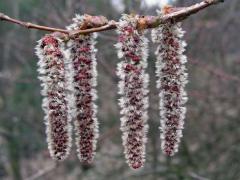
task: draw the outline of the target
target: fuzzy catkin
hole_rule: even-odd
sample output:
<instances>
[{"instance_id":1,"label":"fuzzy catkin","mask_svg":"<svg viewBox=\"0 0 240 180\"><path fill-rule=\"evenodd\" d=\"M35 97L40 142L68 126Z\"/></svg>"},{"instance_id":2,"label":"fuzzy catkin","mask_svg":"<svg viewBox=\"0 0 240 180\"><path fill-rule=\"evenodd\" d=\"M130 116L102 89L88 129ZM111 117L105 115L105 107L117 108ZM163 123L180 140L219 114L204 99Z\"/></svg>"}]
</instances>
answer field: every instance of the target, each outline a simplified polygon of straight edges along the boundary
<instances>
[{"instance_id":1,"label":"fuzzy catkin","mask_svg":"<svg viewBox=\"0 0 240 180\"><path fill-rule=\"evenodd\" d=\"M145 145L147 140L146 136L148 128L147 122L148 118L147 110L148 106L148 96L147 98L148 90L148 86L149 76L145 71L147 66L148 46L148 41L144 35L144 31L137 30L137 22L138 16L123 15L121 19L117 28L117 32L119 35L118 39L118 43L115 45L118 51L118 57L123 60L118 63L117 74L120 78L119 85L119 94L122 96L119 100L119 105L121 109L121 124L122 138L124 149L124 153L128 164L131 168L135 169L139 168L143 166L145 161Z\"/></svg>"},{"instance_id":2,"label":"fuzzy catkin","mask_svg":"<svg viewBox=\"0 0 240 180\"><path fill-rule=\"evenodd\" d=\"M74 91L75 111L73 115L75 124L76 143L78 155L79 159L83 162L90 163L92 162L95 154L96 146L98 135L98 123L96 115L97 113L97 105L94 103L97 98L96 90L95 88L97 84L97 73L96 66L97 64L95 55L97 50L95 49L95 45L96 33L92 34L84 35L80 35L73 40L70 41L68 45L69 49L70 56L70 60L72 64L73 70L73 85ZM75 15L77 16L73 19L74 23L67 28L70 30L74 30L79 28L84 20L84 16Z\"/></svg>"},{"instance_id":3,"label":"fuzzy catkin","mask_svg":"<svg viewBox=\"0 0 240 180\"><path fill-rule=\"evenodd\" d=\"M160 26L152 31L152 39L158 46L158 47L155 53L156 57L156 69L157 83L157 87L160 91L159 95L160 99L160 119L161 127L160 125L161 135L161 146L163 151L166 155L173 156L178 150L181 136L182 138L182 133L186 111L185 103L187 102L187 95L185 91L185 87L187 82L187 76L185 64L187 62L187 58L183 53L185 50L186 43L182 39L184 33L181 27L181 23L174 24L172 23L168 23Z\"/></svg>"},{"instance_id":4,"label":"fuzzy catkin","mask_svg":"<svg viewBox=\"0 0 240 180\"><path fill-rule=\"evenodd\" d=\"M44 36L38 43L36 49L36 53L39 58L38 65L39 78L41 81L42 90L41 93L44 96L42 106L45 113L45 118L46 130L48 146L50 153L51 157L56 160L64 160L69 154L71 146L71 118L68 106L69 100L68 102L66 88L67 83L66 74L66 70L64 65L65 61L65 56L63 46L63 42L54 34L50 34Z\"/></svg>"}]
</instances>

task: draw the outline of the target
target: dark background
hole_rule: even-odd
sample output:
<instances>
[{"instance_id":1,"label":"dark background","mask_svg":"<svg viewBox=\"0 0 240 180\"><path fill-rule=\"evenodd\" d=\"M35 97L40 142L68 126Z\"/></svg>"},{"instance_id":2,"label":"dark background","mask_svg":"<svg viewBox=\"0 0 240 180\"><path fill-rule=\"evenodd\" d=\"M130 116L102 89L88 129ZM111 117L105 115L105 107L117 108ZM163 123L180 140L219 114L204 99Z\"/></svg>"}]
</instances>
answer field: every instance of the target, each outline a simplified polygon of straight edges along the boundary
<instances>
[{"instance_id":1,"label":"dark background","mask_svg":"<svg viewBox=\"0 0 240 180\"><path fill-rule=\"evenodd\" d=\"M170 159L164 156L160 149L158 99L154 74L154 52L155 48L150 42L150 51L148 72L151 76L150 87L150 106L149 111L150 117L149 121L150 129L148 136L146 163L143 169L136 171L131 170L125 162L119 127L119 109L117 105L117 85L118 79L115 74L116 65L118 60L114 46L117 40L115 31L104 32L99 34L97 46L99 50L97 54L98 68L98 98L99 111L98 116L100 124L100 138L98 142L97 154L94 163L90 166L82 165L77 158L74 146L69 157L65 162L57 164L50 158L48 153L43 118L43 112L41 108L40 83L37 78L36 66L37 60L34 50L36 43L46 31L30 30L5 22L0 22L0 180L55 180L123 180L127 179L166 180L240 180L240 64L240 5L239 0L227 0L223 4L208 8L184 21L183 25L186 32L185 38L188 44L187 50L189 78L190 82L187 86L189 97L184 133L179 153ZM70 23L75 13L83 14L102 15L115 20L119 19L121 13L112 4L109 0L0 0L0 11L13 17L44 25L63 28ZM123 0L125 7L124 13L134 13L154 15L157 7L148 7L138 0ZM186 6L198 2L193 0L180 0L175 3L179 6Z\"/></svg>"}]
</instances>

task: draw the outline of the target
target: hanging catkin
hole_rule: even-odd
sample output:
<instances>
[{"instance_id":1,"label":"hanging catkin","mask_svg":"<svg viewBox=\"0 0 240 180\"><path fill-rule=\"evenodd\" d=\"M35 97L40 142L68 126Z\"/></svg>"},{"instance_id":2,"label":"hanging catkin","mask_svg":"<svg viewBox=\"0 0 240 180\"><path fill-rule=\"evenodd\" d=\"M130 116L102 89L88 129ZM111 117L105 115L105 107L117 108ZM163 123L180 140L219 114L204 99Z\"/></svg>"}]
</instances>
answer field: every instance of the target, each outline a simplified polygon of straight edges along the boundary
<instances>
[{"instance_id":1,"label":"hanging catkin","mask_svg":"<svg viewBox=\"0 0 240 180\"><path fill-rule=\"evenodd\" d=\"M160 99L160 107L161 128L160 126L161 134L161 146L164 153L170 156L174 155L178 150L179 143L182 136L182 132L186 110L185 105L187 98L185 90L185 86L187 82L187 76L185 64L187 62L187 58L183 53L185 50L186 43L182 39L184 33L181 27L181 23L173 24L175 23L166 23L157 28L152 31L152 41L159 45L155 53L156 55L156 75L158 79L157 82L157 87L160 91L159 95Z\"/></svg>"},{"instance_id":2,"label":"hanging catkin","mask_svg":"<svg viewBox=\"0 0 240 180\"><path fill-rule=\"evenodd\" d=\"M64 160L68 156L71 146L71 125L70 123L71 119L68 104L69 103L66 90L67 83L66 74L66 70L64 65L65 61L65 56L63 48L63 42L57 37L57 33L46 35L38 42L36 49L36 53L39 57L38 66L39 78L42 83L42 88L43 102L42 106L45 113L46 132L47 136L48 148L49 148L51 157L56 160Z\"/></svg>"},{"instance_id":3,"label":"hanging catkin","mask_svg":"<svg viewBox=\"0 0 240 180\"><path fill-rule=\"evenodd\" d=\"M98 138L98 122L96 116L97 111L97 107L95 101L97 97L95 88L97 84L96 78L97 74L96 67L97 64L95 55L97 50L95 49L95 45L96 33L92 33L94 34L81 35L70 41L68 45L69 49L70 56L70 60L72 64L73 70L73 82L74 92L75 110L74 117L76 137L76 144L77 148L78 156L81 161L91 163L95 154L97 138ZM84 16L75 15L77 16L73 19L74 23L67 28L70 30L75 30L80 28L84 20Z\"/></svg>"},{"instance_id":4,"label":"hanging catkin","mask_svg":"<svg viewBox=\"0 0 240 180\"><path fill-rule=\"evenodd\" d=\"M118 55L122 60L118 65L117 74L120 78L119 87L119 94L122 96L119 100L119 104L121 108L121 130L123 134L122 137L124 149L125 156L130 167L134 169L140 168L144 165L145 157L145 145L147 140L146 135L148 127L147 122L148 116L147 112L148 104L148 96L147 98L148 90L147 91L149 78L145 71L147 64L146 60L148 55L148 41L144 35L144 31L137 30L137 24L138 16L123 15L121 19L117 28L117 32L119 35L118 42L115 46L117 47L118 51Z\"/></svg>"}]
</instances>

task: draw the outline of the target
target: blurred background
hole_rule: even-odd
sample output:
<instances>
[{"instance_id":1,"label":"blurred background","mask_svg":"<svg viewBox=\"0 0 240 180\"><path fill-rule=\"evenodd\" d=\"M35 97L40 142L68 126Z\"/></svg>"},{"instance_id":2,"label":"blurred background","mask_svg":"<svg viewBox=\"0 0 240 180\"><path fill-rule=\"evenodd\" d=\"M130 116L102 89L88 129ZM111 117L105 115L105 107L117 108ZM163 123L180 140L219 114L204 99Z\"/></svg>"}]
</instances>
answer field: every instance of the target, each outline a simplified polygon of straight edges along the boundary
<instances>
[{"instance_id":1,"label":"blurred background","mask_svg":"<svg viewBox=\"0 0 240 180\"><path fill-rule=\"evenodd\" d=\"M99 74L98 79L99 84L97 88L99 97L98 101L99 109L100 135L96 157L94 163L90 166L81 164L76 156L75 147L72 149L70 157L65 161L57 164L50 158L47 147L43 117L43 112L41 108L40 83L37 78L36 65L38 59L34 53L36 43L46 32L26 29L6 22L0 22L0 180L7 180L108 180L133 180L137 179L152 180L236 180L240 179L240 53L240 5L239 0L227 0L222 4L208 8L184 21L183 25L186 32L185 38L188 44L186 53L189 59L188 68L190 81L187 87L189 98L187 105L187 115L185 123L184 135L179 152L172 158L165 157L160 149L158 100L154 72L154 54L155 48L150 42L150 51L148 71L151 77L150 86L150 96L149 121L150 129L148 136L147 152L145 167L137 171L131 170L125 162L121 138L119 115L117 88L118 79L115 73L116 65L118 60L114 46L117 40L115 31L100 32L97 45L98 50L97 57ZM156 10L164 4L169 3L178 6L187 6L200 1L192 0L179 0L174 2L166 0L72 0L0 0L0 11L12 17L39 24L62 28L71 23L71 19L76 12L80 14L87 13L93 15L103 15L111 19L118 20L122 13L137 13L145 15L156 15Z\"/></svg>"}]
</instances>

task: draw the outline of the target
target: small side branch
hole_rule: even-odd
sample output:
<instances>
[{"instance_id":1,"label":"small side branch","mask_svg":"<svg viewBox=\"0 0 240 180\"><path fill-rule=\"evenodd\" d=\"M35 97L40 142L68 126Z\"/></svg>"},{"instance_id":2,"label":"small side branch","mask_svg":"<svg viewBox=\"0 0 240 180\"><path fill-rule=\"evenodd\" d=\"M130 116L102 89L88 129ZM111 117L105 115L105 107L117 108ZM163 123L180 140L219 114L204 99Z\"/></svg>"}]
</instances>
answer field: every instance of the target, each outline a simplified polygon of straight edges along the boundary
<instances>
[{"instance_id":1,"label":"small side branch","mask_svg":"<svg viewBox=\"0 0 240 180\"><path fill-rule=\"evenodd\" d=\"M171 20L176 21L181 21L185 19L190 16L190 15L195 14L200 11L208 7L219 3L224 2L224 0L206 0L191 6L183 8L181 10L168 14L163 17L162 16L162 21L167 21Z\"/></svg>"},{"instance_id":2,"label":"small side branch","mask_svg":"<svg viewBox=\"0 0 240 180\"><path fill-rule=\"evenodd\" d=\"M14 23L27 28L31 29L35 29L47 31L52 32L60 32L70 36L70 37L75 36L79 34L86 34L96 32L106 31L109 30L116 29L118 22L117 22L113 20L108 21L105 17L101 16L97 17L98 16L93 16L87 15L88 21L86 21L86 26L82 25L84 26L78 30L73 31L69 31L69 30L51 27L44 26L18 20L10 17L2 13L0 13L0 20L2 21L6 21L12 23ZM201 2L188 7L178 8L171 8L170 12L162 16L142 16L139 20L139 27L142 28L154 28L158 26L163 23L165 23L171 21L177 22L181 21L194 14L208 7L219 3L225 1L223 0L205 0ZM90 21L92 25L96 25L88 27ZM99 19L101 20L103 21L99 21Z\"/></svg>"},{"instance_id":3,"label":"small side branch","mask_svg":"<svg viewBox=\"0 0 240 180\"><path fill-rule=\"evenodd\" d=\"M28 22L21 21L10 17L2 13L0 13L0 20L2 21L6 21L12 23L14 23L27 28L30 29L35 29L47 31L52 32L61 32L66 34L70 33L68 31L63 29L55 28L44 26L39 25Z\"/></svg>"},{"instance_id":4,"label":"small side branch","mask_svg":"<svg viewBox=\"0 0 240 180\"><path fill-rule=\"evenodd\" d=\"M58 164L54 163L53 165L49 166L44 169L40 170L35 174L30 177L26 178L26 180L34 180L38 179L54 170L58 167Z\"/></svg>"}]
</instances>

